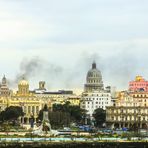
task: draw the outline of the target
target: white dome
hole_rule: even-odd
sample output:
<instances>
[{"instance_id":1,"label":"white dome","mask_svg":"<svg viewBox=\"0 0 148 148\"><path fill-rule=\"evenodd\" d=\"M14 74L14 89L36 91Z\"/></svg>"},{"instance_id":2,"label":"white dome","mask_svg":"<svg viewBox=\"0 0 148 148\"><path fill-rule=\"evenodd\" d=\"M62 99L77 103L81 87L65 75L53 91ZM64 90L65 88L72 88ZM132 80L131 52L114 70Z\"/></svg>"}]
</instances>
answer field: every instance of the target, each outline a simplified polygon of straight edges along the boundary
<instances>
[{"instance_id":1,"label":"white dome","mask_svg":"<svg viewBox=\"0 0 148 148\"><path fill-rule=\"evenodd\" d=\"M88 71L86 79L86 83L84 89L86 92L97 90L103 90L104 89L103 86L102 76L100 70L99 71L96 67L96 63L95 62L92 64L92 68Z\"/></svg>"},{"instance_id":2,"label":"white dome","mask_svg":"<svg viewBox=\"0 0 148 148\"><path fill-rule=\"evenodd\" d=\"M92 70L89 70L87 74L87 78L93 78L102 79L101 72L99 70L95 69L90 69Z\"/></svg>"},{"instance_id":3,"label":"white dome","mask_svg":"<svg viewBox=\"0 0 148 148\"><path fill-rule=\"evenodd\" d=\"M87 79L87 83L93 83L93 84L97 83L102 82L102 77L101 73L96 67L96 63L93 63L92 65L92 69L89 70L87 74L87 78L85 79Z\"/></svg>"}]
</instances>

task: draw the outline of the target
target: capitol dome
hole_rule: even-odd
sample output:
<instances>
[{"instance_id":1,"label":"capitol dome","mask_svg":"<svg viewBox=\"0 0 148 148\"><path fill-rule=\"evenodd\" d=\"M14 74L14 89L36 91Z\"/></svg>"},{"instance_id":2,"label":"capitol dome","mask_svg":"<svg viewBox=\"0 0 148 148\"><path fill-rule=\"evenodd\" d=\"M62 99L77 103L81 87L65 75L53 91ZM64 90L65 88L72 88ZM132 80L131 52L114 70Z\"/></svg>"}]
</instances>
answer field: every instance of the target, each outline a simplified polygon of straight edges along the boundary
<instances>
[{"instance_id":1,"label":"capitol dome","mask_svg":"<svg viewBox=\"0 0 148 148\"><path fill-rule=\"evenodd\" d=\"M85 79L87 79L87 83L98 83L98 82L102 81L102 77L101 73L96 67L96 63L93 63L92 65L92 69L89 70L87 74L87 78Z\"/></svg>"},{"instance_id":2,"label":"capitol dome","mask_svg":"<svg viewBox=\"0 0 148 148\"><path fill-rule=\"evenodd\" d=\"M87 74L85 88L84 88L86 92L91 92L95 90L103 90L103 85L102 76L100 70L97 69L96 64L97 63L93 62L92 67L88 72Z\"/></svg>"}]
</instances>

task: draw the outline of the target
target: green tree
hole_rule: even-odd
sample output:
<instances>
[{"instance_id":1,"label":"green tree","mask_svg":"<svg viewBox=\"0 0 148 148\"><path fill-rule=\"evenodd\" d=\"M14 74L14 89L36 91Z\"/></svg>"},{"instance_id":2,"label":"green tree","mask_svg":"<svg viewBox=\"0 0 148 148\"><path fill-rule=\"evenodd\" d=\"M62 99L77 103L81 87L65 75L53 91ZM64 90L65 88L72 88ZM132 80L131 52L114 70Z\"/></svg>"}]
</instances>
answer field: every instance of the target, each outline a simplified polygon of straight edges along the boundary
<instances>
[{"instance_id":1,"label":"green tree","mask_svg":"<svg viewBox=\"0 0 148 148\"><path fill-rule=\"evenodd\" d=\"M80 106L75 105L71 105L70 102L67 101L66 103L62 105L63 104L53 104L53 111L58 111L65 112L70 114L70 118L72 122L81 122L86 115L86 111L85 110L80 108Z\"/></svg>"},{"instance_id":2,"label":"green tree","mask_svg":"<svg viewBox=\"0 0 148 148\"><path fill-rule=\"evenodd\" d=\"M19 117L24 115L22 108L18 106L11 106L9 107L8 107L3 111L0 113L0 119L2 122L7 121L17 120L18 118Z\"/></svg>"},{"instance_id":3,"label":"green tree","mask_svg":"<svg viewBox=\"0 0 148 148\"><path fill-rule=\"evenodd\" d=\"M106 120L106 111L101 108L98 108L94 111L93 116L95 119L95 126L102 127L102 125Z\"/></svg>"},{"instance_id":4,"label":"green tree","mask_svg":"<svg viewBox=\"0 0 148 148\"><path fill-rule=\"evenodd\" d=\"M58 127L69 126L70 124L70 114L66 112L56 111L49 111L49 115L48 113L50 123L52 127L57 128ZM38 119L42 121L43 119L43 110L44 109L40 110L39 114Z\"/></svg>"},{"instance_id":5,"label":"green tree","mask_svg":"<svg viewBox=\"0 0 148 148\"><path fill-rule=\"evenodd\" d=\"M53 104L53 106L52 111L49 111L49 116L50 122L52 126L52 127L56 125L57 126L59 127L68 126L73 122L77 123L82 122L83 118L84 119L86 112L86 111L82 109L78 106L73 106L69 104L71 103L67 102L64 104ZM42 120L43 118L43 110L40 110L39 114L38 119Z\"/></svg>"}]
</instances>

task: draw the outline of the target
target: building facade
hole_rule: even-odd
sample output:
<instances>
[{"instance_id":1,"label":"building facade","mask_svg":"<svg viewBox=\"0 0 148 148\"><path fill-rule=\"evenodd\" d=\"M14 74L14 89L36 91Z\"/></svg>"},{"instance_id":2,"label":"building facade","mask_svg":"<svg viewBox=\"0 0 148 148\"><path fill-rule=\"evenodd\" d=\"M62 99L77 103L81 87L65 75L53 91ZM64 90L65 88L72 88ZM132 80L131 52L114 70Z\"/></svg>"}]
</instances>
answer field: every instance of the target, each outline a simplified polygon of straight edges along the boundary
<instances>
[{"instance_id":1,"label":"building facade","mask_svg":"<svg viewBox=\"0 0 148 148\"><path fill-rule=\"evenodd\" d=\"M4 97L10 96L10 91L7 84L7 80L4 74L4 78L3 76L0 88L0 95L2 96L6 96Z\"/></svg>"},{"instance_id":2,"label":"building facade","mask_svg":"<svg viewBox=\"0 0 148 148\"><path fill-rule=\"evenodd\" d=\"M105 91L100 92L102 91L98 92L100 91L96 91L89 93L83 93L81 101L81 108L87 110L87 114L91 117L89 118L92 118L94 112L97 108L101 108L105 110L106 110L107 105L108 106L112 106L112 104L111 93L107 92L104 90Z\"/></svg>"},{"instance_id":3,"label":"building facade","mask_svg":"<svg viewBox=\"0 0 148 148\"><path fill-rule=\"evenodd\" d=\"M13 93L8 101L8 106L18 106L22 107L23 111L26 114L22 117L21 118L21 123L29 123L31 118L34 117L35 122L36 122L39 112L42 108L44 105L44 100L42 100L34 95L34 94L29 91L29 82L23 78L23 79L19 81L18 86L18 91L15 93Z\"/></svg>"},{"instance_id":4,"label":"building facade","mask_svg":"<svg viewBox=\"0 0 148 148\"><path fill-rule=\"evenodd\" d=\"M2 81L0 87L0 111L3 111L7 106L8 108L9 103L8 105L8 102L11 97L10 97L12 92L11 91L8 86L6 77L5 76L4 74L4 78L3 76Z\"/></svg>"},{"instance_id":5,"label":"building facade","mask_svg":"<svg viewBox=\"0 0 148 148\"><path fill-rule=\"evenodd\" d=\"M126 107L118 106L116 107L107 107L106 114L107 114L106 118L108 126L112 128L132 128L130 129L142 128L147 129L148 123L148 108L146 107L136 107L138 106L134 107L130 106Z\"/></svg>"},{"instance_id":6,"label":"building facade","mask_svg":"<svg viewBox=\"0 0 148 148\"><path fill-rule=\"evenodd\" d=\"M109 127L116 128L121 128L125 127L127 128L131 128L135 129L136 128L147 128L148 124L148 92L133 92L123 91L117 93L117 100L115 104L115 106L111 106L107 107L106 112L106 118L107 124Z\"/></svg>"},{"instance_id":7,"label":"building facade","mask_svg":"<svg viewBox=\"0 0 148 148\"><path fill-rule=\"evenodd\" d=\"M141 76L136 76L135 80L134 81L130 81L129 84L129 91L134 91L132 92L139 91L143 91L148 92L148 81L147 81Z\"/></svg>"}]
</instances>

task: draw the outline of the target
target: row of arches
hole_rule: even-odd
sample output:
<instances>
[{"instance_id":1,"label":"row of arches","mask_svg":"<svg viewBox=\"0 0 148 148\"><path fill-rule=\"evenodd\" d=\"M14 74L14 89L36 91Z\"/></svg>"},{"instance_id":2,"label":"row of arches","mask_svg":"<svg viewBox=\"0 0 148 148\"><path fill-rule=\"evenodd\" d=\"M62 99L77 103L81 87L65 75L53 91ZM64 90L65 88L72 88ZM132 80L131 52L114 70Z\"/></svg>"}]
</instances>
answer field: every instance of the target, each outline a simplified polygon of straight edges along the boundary
<instances>
[{"instance_id":1,"label":"row of arches","mask_svg":"<svg viewBox=\"0 0 148 148\"><path fill-rule=\"evenodd\" d=\"M131 129L140 129L138 128L147 129L148 128L148 124L146 123L114 123L113 126L115 129L118 128L124 128L125 127Z\"/></svg>"}]
</instances>

